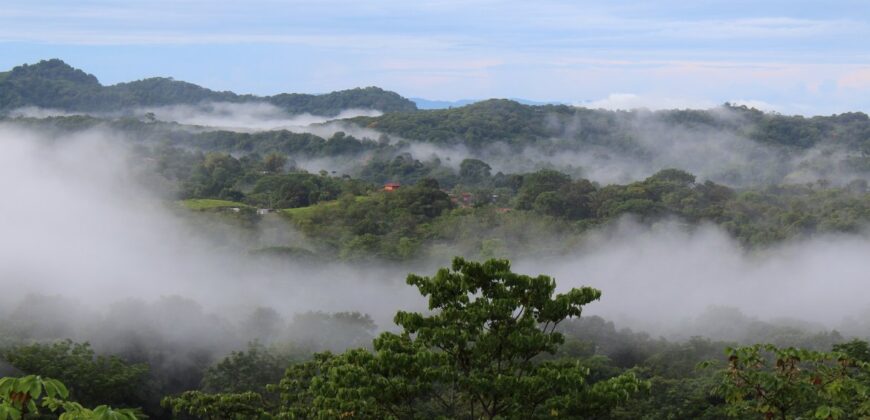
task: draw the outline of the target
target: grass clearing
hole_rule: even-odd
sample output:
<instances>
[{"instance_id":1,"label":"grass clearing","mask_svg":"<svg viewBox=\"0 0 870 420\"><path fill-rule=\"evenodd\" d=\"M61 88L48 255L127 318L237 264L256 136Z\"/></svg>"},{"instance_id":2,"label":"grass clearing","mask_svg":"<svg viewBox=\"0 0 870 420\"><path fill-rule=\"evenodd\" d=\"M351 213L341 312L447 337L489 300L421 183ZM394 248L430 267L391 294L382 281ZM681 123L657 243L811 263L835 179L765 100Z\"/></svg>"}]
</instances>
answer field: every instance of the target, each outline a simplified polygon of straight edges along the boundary
<instances>
[{"instance_id":1,"label":"grass clearing","mask_svg":"<svg viewBox=\"0 0 870 420\"><path fill-rule=\"evenodd\" d=\"M198 210L198 211L214 209L229 208L235 207L242 208L249 208L250 206L243 203L225 200L209 199L189 199L178 202L184 207L190 210Z\"/></svg>"},{"instance_id":2,"label":"grass clearing","mask_svg":"<svg viewBox=\"0 0 870 420\"><path fill-rule=\"evenodd\" d=\"M339 205L339 200L332 200L328 201L324 201L311 206L294 208L282 209L278 211L282 214L297 219L309 218L313 214L320 210L324 210ZM362 202L374 199L370 194L365 196L354 196L356 202Z\"/></svg>"}]
</instances>

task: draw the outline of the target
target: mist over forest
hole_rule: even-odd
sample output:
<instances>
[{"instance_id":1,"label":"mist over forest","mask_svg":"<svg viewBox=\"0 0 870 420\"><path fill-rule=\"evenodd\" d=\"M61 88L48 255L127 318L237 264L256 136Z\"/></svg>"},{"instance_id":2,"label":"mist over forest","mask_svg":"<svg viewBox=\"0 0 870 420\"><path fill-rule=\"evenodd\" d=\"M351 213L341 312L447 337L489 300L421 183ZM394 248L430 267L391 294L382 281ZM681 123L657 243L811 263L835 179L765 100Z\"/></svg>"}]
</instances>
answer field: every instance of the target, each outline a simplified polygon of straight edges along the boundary
<instances>
[{"instance_id":1,"label":"mist over forest","mask_svg":"<svg viewBox=\"0 0 870 420\"><path fill-rule=\"evenodd\" d=\"M518 370L551 369L551 363L584 378L533 405L522 402L504 414L587 418L723 418L732 399L718 392L723 372L694 369L698 363L716 359L723 365L745 354L724 352L763 343L812 351L820 364L832 349L854 359L866 392L867 359L858 352L870 337L868 282L870 246L870 117L860 112L823 116L785 115L727 103L710 109L612 111L563 105L532 105L496 98L447 109L421 109L400 94L372 87L314 95L284 93L266 97L218 91L163 77L104 86L92 75L55 59L0 72L0 291L0 376L42 375L65 382L75 403L131 408L155 418L333 418L337 412L379 419L383 403L394 418L423 418L440 415L436 397L445 379L408 400L382 402L375 393L359 407L337 397L322 413L302 410L318 397L309 372L359 368L363 377L395 379L402 362L389 352L430 351L412 339L437 341L434 317L528 282L530 295L515 304L525 308L542 293L570 309L548 329L550 305L537 308L525 327L549 334L541 356L529 356ZM482 397L480 407L495 413L501 406ZM470 287L483 276L501 286ZM450 390L460 401L478 391ZM378 385L354 385L361 396ZM577 402L599 398L594 410ZM432 303L455 296L454 306ZM320 377L347 387L345 378ZM472 408L456 418L478 418Z\"/></svg>"}]
</instances>

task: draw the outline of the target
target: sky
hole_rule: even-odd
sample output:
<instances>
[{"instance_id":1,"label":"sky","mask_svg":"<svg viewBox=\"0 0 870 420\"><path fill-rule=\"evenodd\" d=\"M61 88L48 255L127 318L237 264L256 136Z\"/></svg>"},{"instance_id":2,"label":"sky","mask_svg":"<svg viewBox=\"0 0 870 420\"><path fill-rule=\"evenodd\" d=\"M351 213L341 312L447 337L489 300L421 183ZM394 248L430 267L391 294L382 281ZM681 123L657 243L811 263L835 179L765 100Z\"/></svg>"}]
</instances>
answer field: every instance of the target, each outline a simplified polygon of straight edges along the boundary
<instances>
[{"instance_id":1,"label":"sky","mask_svg":"<svg viewBox=\"0 0 870 420\"><path fill-rule=\"evenodd\" d=\"M156 76L169 76L215 89L265 95L283 92L320 93L361 86L379 86L410 97L444 100L508 97L610 108L708 108L728 101L789 114L815 115L852 111L870 112L870 4L861 1L745 0L580 1L394 0L377 1L163 0L3 0L0 9L0 70L49 58L59 58L98 77L104 85Z\"/></svg>"}]
</instances>

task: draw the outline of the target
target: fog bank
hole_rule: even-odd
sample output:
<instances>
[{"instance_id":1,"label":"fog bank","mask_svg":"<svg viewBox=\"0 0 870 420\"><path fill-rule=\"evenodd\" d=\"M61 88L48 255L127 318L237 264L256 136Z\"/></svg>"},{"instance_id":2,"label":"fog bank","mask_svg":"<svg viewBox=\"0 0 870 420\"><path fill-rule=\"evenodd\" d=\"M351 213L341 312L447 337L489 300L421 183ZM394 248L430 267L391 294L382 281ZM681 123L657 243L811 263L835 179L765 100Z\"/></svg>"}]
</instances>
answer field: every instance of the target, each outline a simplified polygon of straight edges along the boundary
<instances>
[{"instance_id":1,"label":"fog bank","mask_svg":"<svg viewBox=\"0 0 870 420\"><path fill-rule=\"evenodd\" d=\"M0 179L4 179L5 195L0 206L0 288L12 292L0 294L0 304L10 304L33 292L61 295L86 304L100 304L132 297L149 300L168 295L180 295L196 300L207 308L271 306L286 314L312 310L356 310L392 318L393 307L385 315L384 301L410 296L397 273L374 268L363 270L343 264L292 266L247 257L248 249L277 244L268 242L270 237L295 238L299 235L276 235L276 229L290 229L289 224L269 229L260 237L252 239L189 222L191 215L174 203L158 196L142 184L135 165L116 132L91 131L53 142L9 125L0 127ZM304 242L283 245L305 246Z\"/></svg>"},{"instance_id":2,"label":"fog bank","mask_svg":"<svg viewBox=\"0 0 870 420\"><path fill-rule=\"evenodd\" d=\"M554 276L561 290L586 284L603 290L602 300L589 306L588 313L614 320L617 324L672 337L712 334L708 325L700 323L699 317L715 307L737 308L746 315L768 321L786 318L815 324L853 334L870 335L870 323L860 320L870 313L870 259L870 238L866 235L830 235L790 242L759 250L747 251L720 229L711 225L691 229L676 222L660 223L652 227L644 227L626 219L611 228L596 232L575 255L545 260L517 261L514 268L527 272L542 272Z\"/></svg>"},{"instance_id":3,"label":"fog bank","mask_svg":"<svg viewBox=\"0 0 870 420\"><path fill-rule=\"evenodd\" d=\"M176 122L181 124L202 126L214 129L248 132L253 131L286 130L297 132L309 132L309 126L325 123L329 121L362 116L379 116L383 114L379 111L367 109L348 109L341 111L338 115L330 117L315 115L306 113L293 115L274 105L264 102L231 103L227 102L207 102L195 105L175 105L135 109L134 114L141 117L151 113L157 120Z\"/></svg>"},{"instance_id":4,"label":"fog bank","mask_svg":"<svg viewBox=\"0 0 870 420\"><path fill-rule=\"evenodd\" d=\"M220 130L242 132L249 132L279 130L286 130L294 132L306 132L328 137L336 131L342 131L336 127L326 128L328 122L361 116L374 117L382 115L380 111L369 109L346 109L333 116L314 115L309 113L292 114L272 104L265 102L204 102L197 104L185 104L127 109L109 113L84 113L36 107L23 107L8 112L9 117L42 118L81 115L90 115L101 118L115 118L125 116L132 116L143 119L153 118L157 120L201 127L210 130ZM372 131L367 133L376 137L378 133Z\"/></svg>"}]
</instances>

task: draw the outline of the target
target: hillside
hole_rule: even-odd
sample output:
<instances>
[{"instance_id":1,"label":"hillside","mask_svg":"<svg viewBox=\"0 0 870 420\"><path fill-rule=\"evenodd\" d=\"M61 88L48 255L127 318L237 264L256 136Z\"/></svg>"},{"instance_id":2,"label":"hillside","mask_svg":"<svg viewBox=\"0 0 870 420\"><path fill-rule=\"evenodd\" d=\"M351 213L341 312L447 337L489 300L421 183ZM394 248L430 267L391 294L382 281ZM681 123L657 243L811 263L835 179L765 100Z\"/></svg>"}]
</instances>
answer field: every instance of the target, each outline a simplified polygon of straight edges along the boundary
<instances>
[{"instance_id":1,"label":"hillside","mask_svg":"<svg viewBox=\"0 0 870 420\"><path fill-rule=\"evenodd\" d=\"M217 102L244 102L263 101L271 103L292 113L309 113L318 115L333 116L348 108L374 109L386 112L415 111L416 107L413 102L395 93L375 87L357 88L318 95L285 93L272 96L241 95L228 91L218 92L194 84L163 77L158 77L107 86L102 85L95 76L73 67L58 59L50 59L31 65L21 65L5 73L0 73L0 112L31 106L75 112L107 112L146 106L189 104L212 101Z\"/></svg>"},{"instance_id":2,"label":"hillside","mask_svg":"<svg viewBox=\"0 0 870 420\"><path fill-rule=\"evenodd\" d=\"M561 146L617 145L629 143L641 132L653 132L664 127L689 131L702 138L704 133L714 132L749 138L760 143L804 149L825 144L870 150L870 119L865 113L855 112L829 116L804 117L767 113L743 106L733 106L729 104L709 110L613 111L591 109L561 105L527 105L505 99L491 99L456 108L423 110L412 113L395 113L374 117L357 117L352 120L360 125L404 138L446 145L462 144L474 149L497 143L503 143L522 147L557 138L569 142Z\"/></svg>"}]
</instances>

